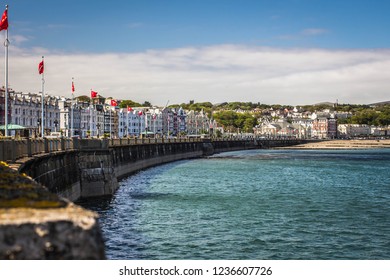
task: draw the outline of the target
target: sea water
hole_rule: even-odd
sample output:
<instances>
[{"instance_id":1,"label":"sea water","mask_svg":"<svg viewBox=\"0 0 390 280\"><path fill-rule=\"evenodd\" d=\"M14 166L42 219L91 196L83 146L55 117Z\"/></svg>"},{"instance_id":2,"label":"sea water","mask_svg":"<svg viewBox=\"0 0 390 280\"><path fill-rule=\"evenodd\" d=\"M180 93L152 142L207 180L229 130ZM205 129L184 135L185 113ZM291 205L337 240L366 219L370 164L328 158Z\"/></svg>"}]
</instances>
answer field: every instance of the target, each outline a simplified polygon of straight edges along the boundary
<instances>
[{"instance_id":1,"label":"sea water","mask_svg":"<svg viewBox=\"0 0 390 280\"><path fill-rule=\"evenodd\" d=\"M390 259L390 150L252 150L224 153L201 159L179 161L144 170L121 181L119 191L110 199L97 199L80 202L84 206L100 213L99 220L105 240L107 258L112 259L321 259Z\"/></svg>"}]
</instances>

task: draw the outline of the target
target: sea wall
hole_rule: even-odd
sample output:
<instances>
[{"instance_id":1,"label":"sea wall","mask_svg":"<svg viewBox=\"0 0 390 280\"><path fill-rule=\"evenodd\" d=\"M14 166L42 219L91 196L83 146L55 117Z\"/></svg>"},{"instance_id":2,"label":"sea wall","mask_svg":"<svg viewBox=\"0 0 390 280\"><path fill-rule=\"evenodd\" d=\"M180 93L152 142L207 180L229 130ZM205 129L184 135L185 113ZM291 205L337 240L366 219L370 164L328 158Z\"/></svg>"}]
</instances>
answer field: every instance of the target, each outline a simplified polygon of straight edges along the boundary
<instances>
[{"instance_id":1,"label":"sea wall","mask_svg":"<svg viewBox=\"0 0 390 280\"><path fill-rule=\"evenodd\" d=\"M22 173L26 173L36 181L48 187L50 191L68 199L74 201L80 198L85 198L97 196L112 195L118 189L118 180L130 174L149 167L177 160L195 158L203 156L204 152L203 142L143 143L137 144L110 145L109 140L96 140L80 140L74 145L75 149L71 150L53 152L19 160L13 165Z\"/></svg>"},{"instance_id":2,"label":"sea wall","mask_svg":"<svg viewBox=\"0 0 390 280\"><path fill-rule=\"evenodd\" d=\"M285 147L293 146L303 144L310 142L315 142L320 141L322 140L317 140L297 139L257 139L253 142L257 148L266 149L274 148Z\"/></svg>"},{"instance_id":3,"label":"sea wall","mask_svg":"<svg viewBox=\"0 0 390 280\"><path fill-rule=\"evenodd\" d=\"M197 158L223 152L247 149L262 148L269 148L281 146L294 145L303 142L299 140L265 140L257 141L252 139L244 140L215 140L205 139L201 141L172 141L160 142L142 141L131 143L122 140L115 142L110 140L90 139L84 139L73 142L73 149L47 153L19 160L16 164L19 171L27 174L36 181L48 187L50 191L74 201L80 198L85 198L97 196L112 195L118 189L118 180L140 170L153 166L183 159Z\"/></svg>"},{"instance_id":4,"label":"sea wall","mask_svg":"<svg viewBox=\"0 0 390 280\"><path fill-rule=\"evenodd\" d=\"M228 141L220 140L216 140L211 142L213 149L213 153L218 153L232 151L250 149L258 148L257 147L254 140L232 140Z\"/></svg>"},{"instance_id":5,"label":"sea wall","mask_svg":"<svg viewBox=\"0 0 390 280\"><path fill-rule=\"evenodd\" d=\"M10 168L4 162L0 162L0 259L105 259L103 238L99 227L96 213L84 209L54 194L24 174L20 174L16 171Z\"/></svg>"},{"instance_id":6,"label":"sea wall","mask_svg":"<svg viewBox=\"0 0 390 280\"><path fill-rule=\"evenodd\" d=\"M76 150L70 151L62 151L47 153L36 155L30 158L23 158L13 165L16 166L20 173L25 173L39 183L47 188L50 192L55 193L72 201L77 200L81 195L81 186L80 184L81 180L79 162L80 152Z\"/></svg>"},{"instance_id":7,"label":"sea wall","mask_svg":"<svg viewBox=\"0 0 390 280\"><path fill-rule=\"evenodd\" d=\"M197 158L203 156L203 144L200 142L195 142L191 143L180 143L158 144L123 146L113 148L112 157L114 165L115 173L118 179L120 179L128 175L143 169L165 163L184 159Z\"/></svg>"}]
</instances>

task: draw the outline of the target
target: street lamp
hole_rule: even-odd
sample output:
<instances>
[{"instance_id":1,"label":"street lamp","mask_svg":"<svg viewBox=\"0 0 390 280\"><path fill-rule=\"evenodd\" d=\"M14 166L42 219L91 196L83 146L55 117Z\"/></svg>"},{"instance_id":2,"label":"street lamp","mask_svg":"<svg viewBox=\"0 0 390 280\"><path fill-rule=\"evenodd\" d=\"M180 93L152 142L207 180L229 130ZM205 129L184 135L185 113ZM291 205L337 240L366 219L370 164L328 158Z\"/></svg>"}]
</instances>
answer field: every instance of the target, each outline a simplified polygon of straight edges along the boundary
<instances>
[{"instance_id":1,"label":"street lamp","mask_svg":"<svg viewBox=\"0 0 390 280\"><path fill-rule=\"evenodd\" d=\"M97 138L99 138L99 137L100 123L99 123L96 125L97 129Z\"/></svg>"},{"instance_id":2,"label":"street lamp","mask_svg":"<svg viewBox=\"0 0 390 280\"><path fill-rule=\"evenodd\" d=\"M58 120L56 120L58 119L54 120L55 132L57 132L57 130Z\"/></svg>"},{"instance_id":3,"label":"street lamp","mask_svg":"<svg viewBox=\"0 0 390 280\"><path fill-rule=\"evenodd\" d=\"M38 134L40 137L39 128L41 124L41 118L38 118L37 122Z\"/></svg>"}]
</instances>

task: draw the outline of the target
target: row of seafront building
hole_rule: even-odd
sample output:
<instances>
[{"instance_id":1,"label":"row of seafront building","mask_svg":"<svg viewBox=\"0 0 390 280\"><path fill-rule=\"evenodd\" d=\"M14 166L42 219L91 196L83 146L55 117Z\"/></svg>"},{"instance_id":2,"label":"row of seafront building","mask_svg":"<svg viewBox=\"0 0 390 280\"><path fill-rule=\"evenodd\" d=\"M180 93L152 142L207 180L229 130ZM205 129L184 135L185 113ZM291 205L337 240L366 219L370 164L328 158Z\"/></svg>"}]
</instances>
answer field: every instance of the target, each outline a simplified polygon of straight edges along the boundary
<instances>
[{"instance_id":1,"label":"row of seafront building","mask_svg":"<svg viewBox=\"0 0 390 280\"><path fill-rule=\"evenodd\" d=\"M183 134L192 135L199 135L203 133L207 133L217 124L210 120L204 112L186 111L181 108L140 107L136 108L120 108L116 106L111 106L111 99L95 98L88 102L73 101L69 98L46 95L44 102L44 121L41 120L41 94L16 92L9 89L8 108L8 124L23 126L23 133L31 137L40 137L42 123L46 136L57 132L64 137L78 136L82 138L91 137L100 137L104 136L113 138L136 137L143 135L154 135L158 137L167 136L178 136ZM4 126L4 87L0 91L0 123ZM12 135L18 135L22 130L11 130Z\"/></svg>"},{"instance_id":2,"label":"row of seafront building","mask_svg":"<svg viewBox=\"0 0 390 280\"><path fill-rule=\"evenodd\" d=\"M278 137L301 138L308 139L312 138L321 139L347 138L362 137L368 137L372 136L379 137L385 137L390 135L390 127L388 126L383 127L364 124L338 124L339 120L352 116L351 112L342 112L334 111L332 112L328 109L315 113L301 111L295 107L293 110L274 110L272 109L267 112L263 112L263 118L259 120L259 124L254 129L255 134L258 135L268 137Z\"/></svg>"},{"instance_id":3,"label":"row of seafront building","mask_svg":"<svg viewBox=\"0 0 390 280\"><path fill-rule=\"evenodd\" d=\"M142 135L153 135L157 137L170 136L210 134L218 130L224 133L224 129L220 127L203 112L188 111L178 108L141 107L130 110L111 105L111 99L97 98L89 102L73 102L69 98L46 95L44 103L44 119L45 137L54 131L65 137L78 136L83 138L90 137L99 137L103 136L112 138L135 137ZM375 136L390 136L390 127L382 127L352 124L338 124L339 119L351 116L350 112L331 112L327 110L313 113L301 111L297 108L290 110L275 110L271 109L261 113L262 117L258 121L259 125L254 128L254 134L259 136L274 137L303 138L308 139L313 138L324 139ZM25 93L9 90L8 109L8 124L19 125L25 128L24 130L11 130L12 135L24 133L31 137L39 137L42 123L41 116L41 94ZM4 125L4 88L0 88L0 125Z\"/></svg>"}]
</instances>

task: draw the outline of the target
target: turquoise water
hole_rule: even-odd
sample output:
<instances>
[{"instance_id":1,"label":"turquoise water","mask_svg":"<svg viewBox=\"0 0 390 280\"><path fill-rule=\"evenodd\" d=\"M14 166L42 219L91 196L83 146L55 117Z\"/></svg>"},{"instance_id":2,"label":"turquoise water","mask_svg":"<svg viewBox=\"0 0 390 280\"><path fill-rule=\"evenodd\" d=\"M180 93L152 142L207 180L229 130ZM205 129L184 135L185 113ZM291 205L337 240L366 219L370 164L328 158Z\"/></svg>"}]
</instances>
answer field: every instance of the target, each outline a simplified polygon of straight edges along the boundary
<instances>
[{"instance_id":1,"label":"turquoise water","mask_svg":"<svg viewBox=\"0 0 390 280\"><path fill-rule=\"evenodd\" d=\"M171 163L142 171L120 182L120 189L110 201L102 199L85 202L81 204L98 212L107 247L106 254L109 259L390 259L390 150L340 151L268 150L251 150L219 154L208 158Z\"/></svg>"}]
</instances>

